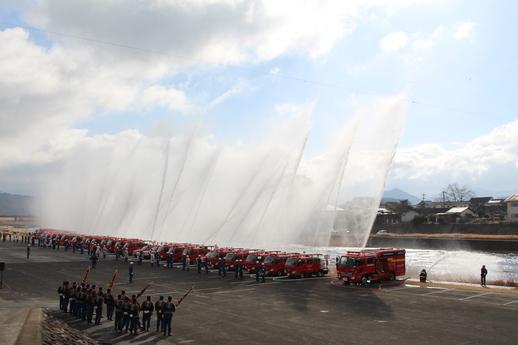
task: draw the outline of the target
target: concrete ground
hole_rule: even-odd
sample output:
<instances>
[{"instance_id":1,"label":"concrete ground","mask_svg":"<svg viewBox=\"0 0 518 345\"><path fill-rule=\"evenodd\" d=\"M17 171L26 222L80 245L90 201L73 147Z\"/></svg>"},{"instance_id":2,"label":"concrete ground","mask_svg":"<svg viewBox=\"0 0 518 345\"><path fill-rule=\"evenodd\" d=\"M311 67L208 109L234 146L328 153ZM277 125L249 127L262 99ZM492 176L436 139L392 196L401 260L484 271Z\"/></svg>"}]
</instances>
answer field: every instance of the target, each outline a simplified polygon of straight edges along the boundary
<instances>
[{"instance_id":1,"label":"concrete ground","mask_svg":"<svg viewBox=\"0 0 518 345\"><path fill-rule=\"evenodd\" d=\"M318 278L280 282L270 280L260 285L250 278L236 282L231 272L222 280L214 271L207 275L198 275L194 269L186 273L180 269L151 268L149 264L136 265L134 284L127 283L127 264L110 257L100 261L98 268L90 272L89 281L106 286L115 269L119 269L119 279L115 290L125 289L128 294L138 293L147 283L153 282L145 295L151 295L154 301L160 294L178 299L194 284L194 291L180 306L175 314L173 324L173 336L165 337L154 332L142 333L135 337L124 334L120 336L112 331L113 323L105 321L101 326L91 326L72 319L58 311L53 313L104 344L229 344L377 344L384 343L407 344L518 344L518 297L516 290L484 289L449 286L426 287L406 284L378 289L366 288L347 288L331 284L331 278ZM32 248L31 260L25 260L25 248L20 244L0 243L0 261L5 261L4 287L0 292L0 308L44 307L57 308L58 301L56 289L63 280L79 281L88 263L86 256L41 248Z\"/></svg>"}]
</instances>

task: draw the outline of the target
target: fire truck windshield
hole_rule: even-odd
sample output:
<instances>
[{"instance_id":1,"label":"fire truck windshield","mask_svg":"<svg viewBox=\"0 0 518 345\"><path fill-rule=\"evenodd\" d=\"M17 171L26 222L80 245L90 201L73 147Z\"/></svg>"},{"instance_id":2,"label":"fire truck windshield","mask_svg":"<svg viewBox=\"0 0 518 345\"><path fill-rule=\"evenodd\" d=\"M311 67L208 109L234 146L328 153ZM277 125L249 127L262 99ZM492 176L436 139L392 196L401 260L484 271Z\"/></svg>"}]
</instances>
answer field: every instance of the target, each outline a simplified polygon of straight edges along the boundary
<instances>
[{"instance_id":1,"label":"fire truck windshield","mask_svg":"<svg viewBox=\"0 0 518 345\"><path fill-rule=\"evenodd\" d=\"M279 258L278 258L271 256L267 256L264 261L265 264L270 264L277 263L279 262Z\"/></svg>"},{"instance_id":2,"label":"fire truck windshield","mask_svg":"<svg viewBox=\"0 0 518 345\"><path fill-rule=\"evenodd\" d=\"M286 265L289 266L295 266L299 264L300 262L301 261L297 258L289 258L288 260L287 258Z\"/></svg>"},{"instance_id":3,"label":"fire truck windshield","mask_svg":"<svg viewBox=\"0 0 518 345\"><path fill-rule=\"evenodd\" d=\"M247 262L252 262L256 260L257 259L257 255L249 254L246 259Z\"/></svg>"},{"instance_id":4,"label":"fire truck windshield","mask_svg":"<svg viewBox=\"0 0 518 345\"><path fill-rule=\"evenodd\" d=\"M229 253L223 258L226 260L232 260L236 259L236 257L237 255L233 253Z\"/></svg>"},{"instance_id":5,"label":"fire truck windshield","mask_svg":"<svg viewBox=\"0 0 518 345\"><path fill-rule=\"evenodd\" d=\"M209 253L205 256L208 258L215 258L219 256L219 253L217 251L213 251Z\"/></svg>"},{"instance_id":6,"label":"fire truck windshield","mask_svg":"<svg viewBox=\"0 0 518 345\"><path fill-rule=\"evenodd\" d=\"M357 265L356 259L349 257L341 257L339 262L339 266L346 267L353 267Z\"/></svg>"}]
</instances>

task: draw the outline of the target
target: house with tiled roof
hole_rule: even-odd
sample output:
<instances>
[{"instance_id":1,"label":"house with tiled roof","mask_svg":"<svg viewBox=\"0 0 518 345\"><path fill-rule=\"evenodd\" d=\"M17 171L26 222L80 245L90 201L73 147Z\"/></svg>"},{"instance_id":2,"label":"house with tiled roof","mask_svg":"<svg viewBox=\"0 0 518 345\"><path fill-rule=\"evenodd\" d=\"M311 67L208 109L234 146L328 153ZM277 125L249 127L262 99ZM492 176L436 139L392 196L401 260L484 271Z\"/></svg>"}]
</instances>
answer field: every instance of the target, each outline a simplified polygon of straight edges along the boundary
<instances>
[{"instance_id":1,"label":"house with tiled roof","mask_svg":"<svg viewBox=\"0 0 518 345\"><path fill-rule=\"evenodd\" d=\"M507 219L509 222L518 223L518 194L515 194L505 199L505 203L507 204Z\"/></svg>"}]
</instances>

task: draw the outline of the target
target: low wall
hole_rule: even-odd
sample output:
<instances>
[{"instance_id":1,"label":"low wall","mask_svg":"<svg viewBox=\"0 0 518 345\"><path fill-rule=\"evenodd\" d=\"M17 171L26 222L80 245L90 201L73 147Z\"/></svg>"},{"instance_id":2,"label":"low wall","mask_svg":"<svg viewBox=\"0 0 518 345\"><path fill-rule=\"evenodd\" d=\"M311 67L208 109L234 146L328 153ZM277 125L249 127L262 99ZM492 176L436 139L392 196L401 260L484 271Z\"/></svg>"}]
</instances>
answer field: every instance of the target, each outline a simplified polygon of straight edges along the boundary
<instances>
[{"instance_id":1,"label":"low wall","mask_svg":"<svg viewBox=\"0 0 518 345\"><path fill-rule=\"evenodd\" d=\"M512 240L471 239L439 239L435 238L401 237L375 236L371 236L367 243L367 247L399 247L413 249L433 249L456 250L470 250L496 252L518 253L518 241Z\"/></svg>"},{"instance_id":2,"label":"low wall","mask_svg":"<svg viewBox=\"0 0 518 345\"><path fill-rule=\"evenodd\" d=\"M518 235L518 223L496 224L475 224L471 223L461 224L422 224L402 223L400 224L387 224L375 225L372 232L374 234L383 229L392 233L416 233L427 234L450 233L472 234L495 235Z\"/></svg>"}]
</instances>

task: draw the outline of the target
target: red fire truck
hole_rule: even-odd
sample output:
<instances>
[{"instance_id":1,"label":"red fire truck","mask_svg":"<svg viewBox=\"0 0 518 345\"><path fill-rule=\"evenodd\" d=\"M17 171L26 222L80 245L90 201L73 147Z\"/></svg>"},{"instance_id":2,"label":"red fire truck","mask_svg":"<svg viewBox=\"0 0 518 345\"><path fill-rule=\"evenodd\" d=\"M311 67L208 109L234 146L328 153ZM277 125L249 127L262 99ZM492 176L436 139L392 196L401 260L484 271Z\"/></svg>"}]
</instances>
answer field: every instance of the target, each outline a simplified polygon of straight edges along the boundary
<instances>
[{"instance_id":1,"label":"red fire truck","mask_svg":"<svg viewBox=\"0 0 518 345\"><path fill-rule=\"evenodd\" d=\"M168 243L160 245L156 251L155 255L158 255L159 259L162 260L166 260L168 255L168 251L172 248L173 244Z\"/></svg>"},{"instance_id":2,"label":"red fire truck","mask_svg":"<svg viewBox=\"0 0 518 345\"><path fill-rule=\"evenodd\" d=\"M206 255L206 258L208 266L212 268L216 268L218 263L219 258L224 258L228 253L233 252L236 250L232 248L219 248L211 251Z\"/></svg>"},{"instance_id":3,"label":"red fire truck","mask_svg":"<svg viewBox=\"0 0 518 345\"><path fill-rule=\"evenodd\" d=\"M327 274L329 271L325 260L322 255L318 254L298 254L300 255L295 255L287 259L285 264L285 268L287 275L291 278L296 277L300 278L307 277L311 277L312 275L321 276Z\"/></svg>"},{"instance_id":4,"label":"red fire truck","mask_svg":"<svg viewBox=\"0 0 518 345\"><path fill-rule=\"evenodd\" d=\"M297 253L269 253L265 258L263 262L267 276L282 276L286 275L285 262L291 257L298 255Z\"/></svg>"},{"instance_id":5,"label":"red fire truck","mask_svg":"<svg viewBox=\"0 0 518 345\"><path fill-rule=\"evenodd\" d=\"M191 263L195 263L196 258L200 255L203 257L204 256L210 251L209 247L205 246L192 245L187 247L183 250L183 255L185 255L189 257Z\"/></svg>"},{"instance_id":6,"label":"red fire truck","mask_svg":"<svg viewBox=\"0 0 518 345\"><path fill-rule=\"evenodd\" d=\"M255 270L257 261L259 261L259 263L263 263L264 260L268 254L267 252L261 251L253 251L248 254L244 262L244 269L248 271L250 274L255 273Z\"/></svg>"},{"instance_id":7,"label":"red fire truck","mask_svg":"<svg viewBox=\"0 0 518 345\"><path fill-rule=\"evenodd\" d=\"M233 251L226 254L224 258L227 269L231 271L235 269L238 260L244 261L247 257L249 253L249 250L243 249L238 249Z\"/></svg>"},{"instance_id":8,"label":"red fire truck","mask_svg":"<svg viewBox=\"0 0 518 345\"><path fill-rule=\"evenodd\" d=\"M401 276L405 274L405 249L375 249L373 250L349 251L344 255L340 256L337 260L336 269L338 277L346 283L356 283L367 284L373 281L391 280L395 280L397 276Z\"/></svg>"}]
</instances>

